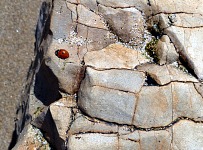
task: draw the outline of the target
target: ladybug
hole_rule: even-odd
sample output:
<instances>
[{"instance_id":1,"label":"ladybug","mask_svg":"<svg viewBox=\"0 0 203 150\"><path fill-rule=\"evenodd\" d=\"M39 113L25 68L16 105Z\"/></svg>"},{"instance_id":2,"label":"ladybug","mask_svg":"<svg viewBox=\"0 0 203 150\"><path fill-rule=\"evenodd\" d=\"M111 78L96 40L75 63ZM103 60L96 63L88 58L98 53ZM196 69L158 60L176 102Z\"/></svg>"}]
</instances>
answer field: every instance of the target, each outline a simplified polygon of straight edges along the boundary
<instances>
[{"instance_id":1,"label":"ladybug","mask_svg":"<svg viewBox=\"0 0 203 150\"><path fill-rule=\"evenodd\" d=\"M59 58L63 59L67 59L69 56L69 52L67 50L63 49L59 49L55 51L55 55Z\"/></svg>"}]
</instances>

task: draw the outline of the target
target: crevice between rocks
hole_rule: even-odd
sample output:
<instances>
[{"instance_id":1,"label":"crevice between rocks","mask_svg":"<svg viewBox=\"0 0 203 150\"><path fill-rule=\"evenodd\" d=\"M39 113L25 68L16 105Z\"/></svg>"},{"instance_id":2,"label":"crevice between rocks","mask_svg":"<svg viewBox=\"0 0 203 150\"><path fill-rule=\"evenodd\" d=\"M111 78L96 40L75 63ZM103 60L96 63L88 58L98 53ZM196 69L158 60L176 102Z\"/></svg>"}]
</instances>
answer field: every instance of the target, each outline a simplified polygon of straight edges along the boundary
<instances>
[{"instance_id":1,"label":"crevice between rocks","mask_svg":"<svg viewBox=\"0 0 203 150\"><path fill-rule=\"evenodd\" d=\"M148 21L148 20L152 18L150 17L153 17L157 15L164 14L169 14L167 15L174 14L189 14L193 15L191 14L203 15L200 13L191 13L178 11L176 12L160 12L153 14L149 16L148 16L146 21Z\"/></svg>"},{"instance_id":2,"label":"crevice between rocks","mask_svg":"<svg viewBox=\"0 0 203 150\"><path fill-rule=\"evenodd\" d=\"M88 67L97 71L101 71L110 70L125 70L136 71L138 70L131 68L133 69L127 68L97 68L93 66L89 65L86 65L86 67ZM140 70L139 72L141 72Z\"/></svg>"},{"instance_id":3,"label":"crevice between rocks","mask_svg":"<svg viewBox=\"0 0 203 150\"><path fill-rule=\"evenodd\" d=\"M92 117L87 114L81 110L79 109L81 113L81 114L86 115L89 117L94 119L95 120L96 120L112 124L113 125L117 125L119 127L125 126L129 128L130 130L131 128L131 132L134 132L135 130L142 131L156 131L165 130L173 126L177 123L182 120L186 120L194 122L194 123L203 124L203 120L201 121L197 121L193 118L190 118L183 116L177 118L170 123L164 126L153 127L145 128L133 125L125 124L120 124L116 122L111 122L104 120L100 118Z\"/></svg>"},{"instance_id":4,"label":"crevice between rocks","mask_svg":"<svg viewBox=\"0 0 203 150\"><path fill-rule=\"evenodd\" d=\"M119 89L111 88L112 87L107 87L99 85L91 85L91 87L99 87L106 88L112 90L120 91L121 92L127 93L136 94L133 92L127 91Z\"/></svg>"},{"instance_id":5,"label":"crevice between rocks","mask_svg":"<svg viewBox=\"0 0 203 150\"><path fill-rule=\"evenodd\" d=\"M194 88L197 92L202 98L203 100L203 95L200 93L195 85L195 83L193 83ZM201 84L202 84L202 83L201 82Z\"/></svg>"},{"instance_id":6,"label":"crevice between rocks","mask_svg":"<svg viewBox=\"0 0 203 150\"><path fill-rule=\"evenodd\" d=\"M102 30L109 31L109 30L102 28L95 27L93 26L89 26L78 21L76 23L83 25L90 28L101 29Z\"/></svg>"}]
</instances>

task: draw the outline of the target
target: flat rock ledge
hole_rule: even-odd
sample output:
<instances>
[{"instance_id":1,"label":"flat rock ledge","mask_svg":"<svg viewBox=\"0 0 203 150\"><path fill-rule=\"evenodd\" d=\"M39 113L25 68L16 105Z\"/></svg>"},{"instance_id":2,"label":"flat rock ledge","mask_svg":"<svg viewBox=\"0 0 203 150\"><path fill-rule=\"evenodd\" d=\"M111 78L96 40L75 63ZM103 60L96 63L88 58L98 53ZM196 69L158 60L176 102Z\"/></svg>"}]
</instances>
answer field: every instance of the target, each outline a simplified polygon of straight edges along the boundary
<instances>
[{"instance_id":1,"label":"flat rock ledge","mask_svg":"<svg viewBox=\"0 0 203 150\"><path fill-rule=\"evenodd\" d=\"M157 0L153 1L133 0L126 1L116 0L61 0L55 1L45 0L42 4L36 31L35 53L36 57L31 65L28 73L27 84L22 100L18 107L16 119L16 127L11 145L13 150L30 149L85 150L149 150L153 149L168 150L202 150L203 146L203 55L202 47L203 41L203 4L198 0L191 1L187 0L167 1ZM59 49L66 49L70 56L66 59L59 59L54 52Z\"/></svg>"}]
</instances>

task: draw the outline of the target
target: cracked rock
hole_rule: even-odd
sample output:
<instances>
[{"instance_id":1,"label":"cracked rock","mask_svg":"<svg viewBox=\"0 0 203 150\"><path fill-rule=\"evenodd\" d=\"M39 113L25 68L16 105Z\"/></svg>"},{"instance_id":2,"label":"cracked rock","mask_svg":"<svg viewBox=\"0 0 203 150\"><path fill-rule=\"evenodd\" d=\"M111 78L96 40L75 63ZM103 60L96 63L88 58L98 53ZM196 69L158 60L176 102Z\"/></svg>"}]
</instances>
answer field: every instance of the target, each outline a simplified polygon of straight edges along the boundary
<instances>
[{"instance_id":1,"label":"cracked rock","mask_svg":"<svg viewBox=\"0 0 203 150\"><path fill-rule=\"evenodd\" d=\"M136 98L135 94L121 91L107 88L98 86L93 86L89 85L88 81L84 81L81 86L79 93L78 104L81 110L87 114L92 117L95 117L106 121L119 123L120 124L131 124L134 112L135 102L136 102ZM111 109L114 108L113 110Z\"/></svg>"},{"instance_id":2,"label":"cracked rock","mask_svg":"<svg viewBox=\"0 0 203 150\"><path fill-rule=\"evenodd\" d=\"M198 82L198 80L194 77L178 69L171 65L167 65L161 66L153 64L145 64L140 66L137 67L137 68L139 71L143 71L147 73L151 78L155 80L157 84L162 85L169 84L167 83L174 82Z\"/></svg>"},{"instance_id":3,"label":"cracked rock","mask_svg":"<svg viewBox=\"0 0 203 150\"><path fill-rule=\"evenodd\" d=\"M71 108L65 107L63 102L58 101L50 105L50 109L51 115L53 119L57 129L59 135L65 142L66 138L66 132L68 129L72 120L71 119L72 113Z\"/></svg>"},{"instance_id":4,"label":"cracked rock","mask_svg":"<svg viewBox=\"0 0 203 150\"><path fill-rule=\"evenodd\" d=\"M107 88L112 89L129 92L136 93L138 93L144 83L144 79L145 79L144 73L138 72L139 71L123 70L119 70L115 69L99 71L92 69L89 66L86 70L86 76L87 80L89 80L91 86L98 86Z\"/></svg>"},{"instance_id":5,"label":"cracked rock","mask_svg":"<svg viewBox=\"0 0 203 150\"><path fill-rule=\"evenodd\" d=\"M166 64L170 64L177 61L179 56L175 49L174 45L171 43L169 38L167 37L169 36L163 35L159 41L158 40L157 47L157 53L160 66L161 65Z\"/></svg>"},{"instance_id":6,"label":"cracked rock","mask_svg":"<svg viewBox=\"0 0 203 150\"><path fill-rule=\"evenodd\" d=\"M88 117L78 113L78 114L75 115L75 120L73 121L69 131L68 132L68 133L70 136L74 134L81 133L92 133L90 132L95 133L117 133L118 131L118 125L114 124L109 124L102 121L101 121L94 119Z\"/></svg>"},{"instance_id":7,"label":"cracked rock","mask_svg":"<svg viewBox=\"0 0 203 150\"><path fill-rule=\"evenodd\" d=\"M169 85L167 86L162 87L154 86L147 86L143 87L139 94L139 96L137 100L137 106L136 104L134 119L133 124L140 127L148 128L152 127L165 126L172 122L172 99L171 86Z\"/></svg>"},{"instance_id":8,"label":"cracked rock","mask_svg":"<svg viewBox=\"0 0 203 150\"><path fill-rule=\"evenodd\" d=\"M118 140L117 134L109 134L91 133L88 133L84 134L78 134L70 136L68 140L68 149L73 150L79 150L77 149L84 150L102 150L106 149L117 150Z\"/></svg>"},{"instance_id":9,"label":"cracked rock","mask_svg":"<svg viewBox=\"0 0 203 150\"><path fill-rule=\"evenodd\" d=\"M93 150L130 150L134 149L145 150L172 150L200 150L203 146L203 92L201 79L203 79L202 26L203 3L198 0L191 1L187 0L168 1L134 0L123 1L119 0L60 0L56 1L46 0L42 6L36 32L36 40L35 59L30 68L23 99L17 111L13 145L15 149L41 149L45 142L49 142L48 149ZM154 48L158 50L157 56L160 65L154 63L145 51L148 43L153 45L148 50L154 52ZM31 130L32 125L43 131L39 134L48 140L36 141ZM59 59L54 52L59 49L66 49L69 53L69 59ZM181 64L185 70L181 70L175 64Z\"/></svg>"},{"instance_id":10,"label":"cracked rock","mask_svg":"<svg viewBox=\"0 0 203 150\"><path fill-rule=\"evenodd\" d=\"M173 103L173 118L178 118L176 117L184 116L190 118L194 118L192 119L197 120L202 121L203 117L203 103L201 95L197 92L194 86L194 84L190 83L172 83L173 99L172 97Z\"/></svg>"},{"instance_id":11,"label":"cracked rock","mask_svg":"<svg viewBox=\"0 0 203 150\"><path fill-rule=\"evenodd\" d=\"M174 133L173 136L172 144L174 149L176 150L181 149L189 149L193 150L197 149L201 150L203 146L203 134L202 136L203 130L203 125L201 124L197 124L193 122L187 121L180 121L180 122L173 126Z\"/></svg>"},{"instance_id":12,"label":"cracked rock","mask_svg":"<svg viewBox=\"0 0 203 150\"><path fill-rule=\"evenodd\" d=\"M194 72L200 80L203 80L203 53L202 49L203 37L202 39L203 28L186 28L176 27L172 26L172 27L166 29L165 33L166 32L174 44L175 44L179 54L180 54L180 56L185 62L188 66L194 70Z\"/></svg>"},{"instance_id":13,"label":"cracked rock","mask_svg":"<svg viewBox=\"0 0 203 150\"><path fill-rule=\"evenodd\" d=\"M77 6L78 18L78 23L80 23L90 27L103 29L107 30L108 29L105 25L104 21L100 16L84 7L83 5L79 5Z\"/></svg>"},{"instance_id":14,"label":"cracked rock","mask_svg":"<svg viewBox=\"0 0 203 150\"><path fill-rule=\"evenodd\" d=\"M144 28L144 22L143 17L140 11L139 11L135 8L126 8L122 9L118 8L119 9L114 9L109 7L105 7L101 5L99 5L99 12L102 13L103 16L105 20L106 20L109 27L112 32L117 35L120 40L131 45L137 45L143 42Z\"/></svg>"},{"instance_id":15,"label":"cracked rock","mask_svg":"<svg viewBox=\"0 0 203 150\"><path fill-rule=\"evenodd\" d=\"M87 66L91 66L99 69L112 68L119 68L134 69L134 67L143 63L149 62L149 59L147 59L138 51L133 50L125 47L120 44L112 44L107 47L99 51L97 51L89 52L85 55L84 60Z\"/></svg>"}]
</instances>

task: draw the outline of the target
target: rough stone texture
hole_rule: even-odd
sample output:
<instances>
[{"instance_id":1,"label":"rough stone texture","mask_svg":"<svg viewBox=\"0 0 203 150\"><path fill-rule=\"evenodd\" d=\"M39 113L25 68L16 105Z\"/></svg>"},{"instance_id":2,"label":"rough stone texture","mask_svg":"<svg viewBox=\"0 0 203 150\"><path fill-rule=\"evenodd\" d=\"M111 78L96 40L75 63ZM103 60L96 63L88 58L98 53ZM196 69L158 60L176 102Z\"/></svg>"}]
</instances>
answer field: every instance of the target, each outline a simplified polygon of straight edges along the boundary
<instances>
[{"instance_id":1,"label":"rough stone texture","mask_svg":"<svg viewBox=\"0 0 203 150\"><path fill-rule=\"evenodd\" d=\"M190 67L195 70L194 71L198 78L202 80L203 78L203 63L202 54L203 56L202 45L203 41L202 36L203 29L201 28L184 28L172 26L173 27L167 28L165 32L167 33L173 42L176 46L178 50L178 51L182 57L182 59L188 63L189 67Z\"/></svg>"},{"instance_id":2,"label":"rough stone texture","mask_svg":"<svg viewBox=\"0 0 203 150\"><path fill-rule=\"evenodd\" d=\"M160 39L157 44L157 53L159 61L160 66L161 65L166 64L170 64L177 61L179 56L175 49L174 45L173 44L172 42L171 44L169 37L165 35L163 35Z\"/></svg>"},{"instance_id":3,"label":"rough stone texture","mask_svg":"<svg viewBox=\"0 0 203 150\"><path fill-rule=\"evenodd\" d=\"M131 49L125 47L120 44L113 44L99 51L95 51L86 53L84 60L87 66L92 66L99 69L117 68L121 68L132 69L136 66L143 63L149 62L149 60L144 57L139 51L135 51Z\"/></svg>"},{"instance_id":4,"label":"rough stone texture","mask_svg":"<svg viewBox=\"0 0 203 150\"><path fill-rule=\"evenodd\" d=\"M183 116L197 120L202 120L203 118L203 106L202 108L203 103L201 95L199 94L192 83L184 84L186 83L174 83L172 84L173 98L173 118L177 118L178 117Z\"/></svg>"},{"instance_id":5,"label":"rough stone texture","mask_svg":"<svg viewBox=\"0 0 203 150\"><path fill-rule=\"evenodd\" d=\"M182 149L186 149L197 150L195 149L201 150L203 146L203 134L202 136L203 129L203 125L201 124L197 124L193 122L187 121L182 121L178 123L173 127L173 133L174 131L172 143L175 150ZM183 131L185 132L180 132Z\"/></svg>"},{"instance_id":6,"label":"rough stone texture","mask_svg":"<svg viewBox=\"0 0 203 150\"><path fill-rule=\"evenodd\" d=\"M201 83L195 83L195 87L198 93L203 97L203 84Z\"/></svg>"},{"instance_id":7,"label":"rough stone texture","mask_svg":"<svg viewBox=\"0 0 203 150\"><path fill-rule=\"evenodd\" d=\"M136 101L136 97L134 93L130 93L112 89L105 88L103 87L95 86L87 88L88 87L87 85L88 83L81 85L81 90L79 94L80 99L78 104L81 110L83 111L92 117L94 117L111 122L116 122L122 124L131 124L134 112L134 109ZM88 93L92 93L93 94L85 95ZM112 108L114 108L113 110L112 112Z\"/></svg>"},{"instance_id":8,"label":"rough stone texture","mask_svg":"<svg viewBox=\"0 0 203 150\"><path fill-rule=\"evenodd\" d=\"M74 0L64 1L54 1L53 13L48 10L46 15L42 14L38 25L37 52L32 82L29 93L34 95L28 98L28 106L33 105L32 110L25 106L24 115L29 118L21 129L31 122L31 124L41 129L53 149L87 150L108 149L116 150L135 149L155 149L201 149L203 141L202 135L203 113L203 104L201 74L202 55L200 51L201 35L201 14L199 5L195 4L190 7L179 0L174 2L148 1L118 1L110 0L100 1ZM64 60L60 59L54 54L56 49L65 48L70 52L70 57ZM155 57L155 49L160 50L157 54L162 66L156 64L148 56ZM145 48L148 42L152 44L149 50L153 55L146 53ZM197 20L191 17L192 14L196 14ZM153 39L158 42L158 45L153 45ZM181 65L189 70L181 69ZM53 6L50 2L48 6ZM198 57L194 60L193 56ZM196 10L192 11L196 6ZM194 34L198 34L196 38ZM192 21L193 23L186 23Z\"/></svg>"},{"instance_id":9,"label":"rough stone texture","mask_svg":"<svg viewBox=\"0 0 203 150\"><path fill-rule=\"evenodd\" d=\"M137 45L142 43L142 39L144 34L144 21L143 16L142 16L140 11L139 11L135 8L127 8L119 9L121 8L115 9L114 9L110 7L105 7L101 5L99 5L99 12L102 13L102 14L108 25L110 29L114 34L118 36L120 40L131 45ZM136 39L140 39L140 41L138 40Z\"/></svg>"},{"instance_id":10,"label":"rough stone texture","mask_svg":"<svg viewBox=\"0 0 203 150\"><path fill-rule=\"evenodd\" d=\"M139 92L144 82L145 77L143 73L137 71L127 70L119 70L115 69L100 71L95 70L89 67L86 70L86 77L88 81L83 81L86 82L90 81L90 86L98 86L107 88L112 89L129 92L135 93Z\"/></svg>"},{"instance_id":11,"label":"rough stone texture","mask_svg":"<svg viewBox=\"0 0 203 150\"><path fill-rule=\"evenodd\" d=\"M144 71L145 72L152 78L158 83L156 84L162 85L169 84L167 83L174 82L198 82L198 80L194 77L171 65L167 65L161 66L153 64L146 64L139 66L136 68L140 71Z\"/></svg>"},{"instance_id":12,"label":"rough stone texture","mask_svg":"<svg viewBox=\"0 0 203 150\"><path fill-rule=\"evenodd\" d=\"M172 122L173 121L172 114L172 99L171 86L169 85L170 86L159 87L155 86L147 87L143 87L139 94L139 96L137 102L134 120L133 124L140 127L148 128L152 127L165 126Z\"/></svg>"},{"instance_id":13,"label":"rough stone texture","mask_svg":"<svg viewBox=\"0 0 203 150\"><path fill-rule=\"evenodd\" d=\"M68 128L70 125L72 112L71 113L71 108L64 107L64 103L63 103L59 101L56 102L50 105L50 111L53 119L56 125L56 127L60 137L64 140L66 140L66 132Z\"/></svg>"},{"instance_id":14,"label":"rough stone texture","mask_svg":"<svg viewBox=\"0 0 203 150\"><path fill-rule=\"evenodd\" d=\"M13 149L14 150L22 150L26 149L31 150L37 148L39 148L41 150L50 150L50 147L48 143L44 138L42 133L41 133L39 129L36 128L31 125L29 125L23 130L25 131L21 134L25 135L21 137L20 142L17 143Z\"/></svg>"},{"instance_id":15,"label":"rough stone texture","mask_svg":"<svg viewBox=\"0 0 203 150\"><path fill-rule=\"evenodd\" d=\"M104 122L94 119L91 118L78 113L75 115L75 119L74 121L71 125L70 129L69 129L68 133L70 136L74 134L83 133L91 133L89 132L96 133L117 133L118 131L118 125L114 124L109 124L105 122Z\"/></svg>"},{"instance_id":16,"label":"rough stone texture","mask_svg":"<svg viewBox=\"0 0 203 150\"><path fill-rule=\"evenodd\" d=\"M81 150L86 150L90 149L95 150L104 150L106 149L117 150L118 140L118 139L116 134L109 134L91 133L86 133L88 134L83 134L73 135L69 138L68 143L69 143L68 148L68 149L72 150L76 150L80 149Z\"/></svg>"}]
</instances>

